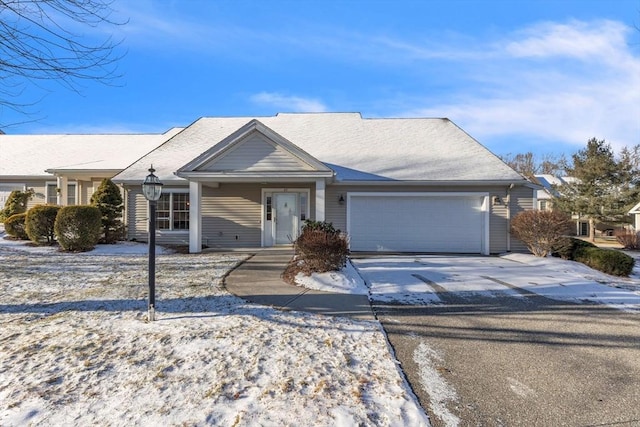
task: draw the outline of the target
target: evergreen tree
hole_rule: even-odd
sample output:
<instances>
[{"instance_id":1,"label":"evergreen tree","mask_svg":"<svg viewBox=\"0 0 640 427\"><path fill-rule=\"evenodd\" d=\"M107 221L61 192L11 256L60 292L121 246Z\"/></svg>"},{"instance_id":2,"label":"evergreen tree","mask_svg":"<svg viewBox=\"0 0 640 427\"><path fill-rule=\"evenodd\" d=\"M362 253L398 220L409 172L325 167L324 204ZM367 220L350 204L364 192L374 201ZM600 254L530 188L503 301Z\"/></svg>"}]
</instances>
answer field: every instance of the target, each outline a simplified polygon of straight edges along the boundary
<instances>
[{"instance_id":1,"label":"evergreen tree","mask_svg":"<svg viewBox=\"0 0 640 427\"><path fill-rule=\"evenodd\" d=\"M16 190L11 192L7 200L6 200L4 208L0 212L0 222L3 222L14 214L25 213L27 209L27 204L29 200L33 197L34 193L34 189L29 189L23 192L24 191Z\"/></svg>"},{"instance_id":2,"label":"evergreen tree","mask_svg":"<svg viewBox=\"0 0 640 427\"><path fill-rule=\"evenodd\" d=\"M575 179L566 185L557 188L559 195L555 202L557 207L567 212L588 220L590 225L590 239L595 241L595 227L598 222L623 222L628 219L627 212L638 200L638 155L634 156L632 152L623 150L619 162L615 157L610 145L603 140L592 138L587 142L587 146L572 156L573 164L567 168L568 175Z\"/></svg>"},{"instance_id":3,"label":"evergreen tree","mask_svg":"<svg viewBox=\"0 0 640 427\"><path fill-rule=\"evenodd\" d=\"M103 239L104 243L113 243L121 238L122 226L121 218L123 209L123 199L119 188L109 179L105 178L91 198L91 205L95 206L100 210L102 217Z\"/></svg>"}]
</instances>

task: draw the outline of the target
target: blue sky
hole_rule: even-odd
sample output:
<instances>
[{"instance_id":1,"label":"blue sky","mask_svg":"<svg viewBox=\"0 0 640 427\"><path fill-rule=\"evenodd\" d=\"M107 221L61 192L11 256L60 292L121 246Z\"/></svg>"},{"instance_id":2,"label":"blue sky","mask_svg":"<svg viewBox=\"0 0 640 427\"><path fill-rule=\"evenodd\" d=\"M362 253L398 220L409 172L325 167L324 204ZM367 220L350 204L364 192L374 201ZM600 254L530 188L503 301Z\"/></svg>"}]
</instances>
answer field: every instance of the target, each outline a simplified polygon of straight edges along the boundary
<instances>
[{"instance_id":1,"label":"blue sky","mask_svg":"<svg viewBox=\"0 0 640 427\"><path fill-rule=\"evenodd\" d=\"M282 112L361 112L364 117L448 117L496 154L532 151L537 154L570 154L585 146L590 137L605 139L615 150L640 143L640 0L550 0L310 1L115 1L116 16L129 22L115 29L114 38L123 40L120 52L127 52L118 65L122 76L113 86L85 83L79 94L52 82L25 87L18 101L27 103L40 100L26 117L5 108L0 111L0 122L7 133L163 132L174 126L185 126L203 116L267 116Z\"/></svg>"}]
</instances>

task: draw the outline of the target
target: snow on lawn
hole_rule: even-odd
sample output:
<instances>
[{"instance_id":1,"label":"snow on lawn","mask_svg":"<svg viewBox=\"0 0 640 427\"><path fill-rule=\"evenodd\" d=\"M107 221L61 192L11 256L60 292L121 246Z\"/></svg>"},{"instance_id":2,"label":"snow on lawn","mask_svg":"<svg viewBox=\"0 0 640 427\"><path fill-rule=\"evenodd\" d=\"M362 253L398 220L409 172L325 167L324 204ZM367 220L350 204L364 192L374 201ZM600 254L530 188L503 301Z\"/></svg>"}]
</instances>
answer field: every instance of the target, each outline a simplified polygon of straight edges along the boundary
<instances>
[{"instance_id":1,"label":"snow on lawn","mask_svg":"<svg viewBox=\"0 0 640 427\"><path fill-rule=\"evenodd\" d=\"M640 271L637 265L631 277L624 278L607 275L576 262L551 257L541 258L532 255L512 253L497 257L463 256L430 256L373 258L352 260L356 267L371 286L371 299L383 302L396 302L404 304L438 304L443 302L439 296L444 292L452 292L471 300L476 295L481 294L485 296L509 294L515 297L523 297L522 290L535 293L549 298L580 303L585 302L605 304L623 310L640 311Z\"/></svg>"},{"instance_id":2,"label":"snow on lawn","mask_svg":"<svg viewBox=\"0 0 640 427\"><path fill-rule=\"evenodd\" d=\"M287 425L332 426L372 425L381 426L428 425L428 420L403 379L378 323L283 311L246 303L221 289L222 277L243 258L238 254L159 255L157 259L157 322L146 322L147 274L146 246L139 244L111 245L86 254L64 254L52 248L35 248L0 239L0 425L172 425L279 426Z\"/></svg>"}]
</instances>

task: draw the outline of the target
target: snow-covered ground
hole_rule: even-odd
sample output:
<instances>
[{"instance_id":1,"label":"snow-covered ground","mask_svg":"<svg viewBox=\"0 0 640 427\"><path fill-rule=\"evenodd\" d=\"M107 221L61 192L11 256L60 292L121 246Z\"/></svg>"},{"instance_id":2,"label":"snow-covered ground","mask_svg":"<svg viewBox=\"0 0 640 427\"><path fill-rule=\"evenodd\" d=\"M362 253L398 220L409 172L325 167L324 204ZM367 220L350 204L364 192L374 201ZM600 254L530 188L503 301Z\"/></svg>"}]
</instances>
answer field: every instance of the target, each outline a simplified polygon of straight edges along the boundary
<instances>
[{"instance_id":1,"label":"snow-covered ground","mask_svg":"<svg viewBox=\"0 0 640 427\"><path fill-rule=\"evenodd\" d=\"M3 239L0 234L0 426L29 425L116 425L333 426L413 426L428 425L428 420L404 380L378 323L284 311L248 304L220 288L222 276L243 259L241 255L209 254L190 255L164 254L159 247L157 263L157 322L146 322L147 274L146 245L131 243L101 246L96 251L80 254L62 254L54 248L37 248Z\"/></svg>"},{"instance_id":2,"label":"snow-covered ground","mask_svg":"<svg viewBox=\"0 0 640 427\"><path fill-rule=\"evenodd\" d=\"M383 426L428 425L428 420L406 384L378 323L282 311L247 303L221 289L222 276L244 258L240 254L177 255L157 247L157 322L146 322L147 276L147 248L144 244L128 243L99 246L94 252L68 255L50 247L35 247L3 238L0 228L0 425L179 425L280 426L284 425L337 426L368 425ZM561 300L602 303L626 310L640 311L640 264L630 279L605 275L574 262L513 253L501 257L461 257L429 256L356 259L343 271L297 278L302 285L323 291L370 294L372 299L412 304L440 304L439 292L446 291L473 298L474 294L508 293L522 298L521 289ZM437 389L437 375L426 379Z\"/></svg>"}]
</instances>

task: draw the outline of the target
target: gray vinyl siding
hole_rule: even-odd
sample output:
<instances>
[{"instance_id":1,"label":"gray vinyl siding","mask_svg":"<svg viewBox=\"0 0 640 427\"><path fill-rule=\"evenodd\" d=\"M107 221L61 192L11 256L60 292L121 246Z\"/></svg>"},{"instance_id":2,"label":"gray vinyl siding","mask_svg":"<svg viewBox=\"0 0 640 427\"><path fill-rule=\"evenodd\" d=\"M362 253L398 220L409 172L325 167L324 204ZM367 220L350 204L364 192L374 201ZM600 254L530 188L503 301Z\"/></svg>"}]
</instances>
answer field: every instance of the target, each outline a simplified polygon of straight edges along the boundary
<instances>
[{"instance_id":1,"label":"gray vinyl siding","mask_svg":"<svg viewBox=\"0 0 640 427\"><path fill-rule=\"evenodd\" d=\"M219 188L214 188L203 186L202 215L202 239L203 245L213 248L260 247L262 242L262 220L263 210L261 197L263 188L311 188L310 212L313 219L315 206L313 202L315 196L314 185L309 185L293 183L271 184L267 185L261 184L230 184L222 183Z\"/></svg>"},{"instance_id":2,"label":"gray vinyl siding","mask_svg":"<svg viewBox=\"0 0 640 427\"><path fill-rule=\"evenodd\" d=\"M301 170L306 171L312 170L311 166L301 161L293 156L281 147L268 142L261 136L255 133L246 140L241 143L235 148L224 154L223 156L204 166L201 170L214 171L245 171L249 172L272 171L276 170L283 171Z\"/></svg>"},{"instance_id":3,"label":"gray vinyl siding","mask_svg":"<svg viewBox=\"0 0 640 427\"><path fill-rule=\"evenodd\" d=\"M128 240L147 241L148 237L147 224L147 202L142 193L140 188L129 188L127 192L127 211L126 215Z\"/></svg>"},{"instance_id":4,"label":"gray vinyl siding","mask_svg":"<svg viewBox=\"0 0 640 427\"><path fill-rule=\"evenodd\" d=\"M527 187L515 187L511 193L511 218L513 218L519 213L525 210L530 210L534 209L534 190ZM516 252L529 252L529 251L524 243L514 237L511 237L511 251Z\"/></svg>"},{"instance_id":5,"label":"gray vinyl siding","mask_svg":"<svg viewBox=\"0 0 640 427\"><path fill-rule=\"evenodd\" d=\"M491 191L490 201L489 238L489 253L494 254L505 252L508 250L508 241L509 237L508 228L508 208L506 204L493 204L493 198L497 196L505 202L507 193L506 189L504 189Z\"/></svg>"},{"instance_id":6,"label":"gray vinyl siding","mask_svg":"<svg viewBox=\"0 0 640 427\"><path fill-rule=\"evenodd\" d=\"M144 242L148 242L148 203L141 191L141 187L129 187L126 192L127 196L127 211L126 215L128 239ZM156 244L173 245L188 245L189 241L189 234L188 230L182 231L156 230ZM162 191L171 190L168 188Z\"/></svg>"},{"instance_id":7,"label":"gray vinyl siding","mask_svg":"<svg viewBox=\"0 0 640 427\"><path fill-rule=\"evenodd\" d=\"M260 247L261 241L261 187L254 184L221 184L219 188L212 188L203 186L202 213L202 244L208 247Z\"/></svg>"}]
</instances>

